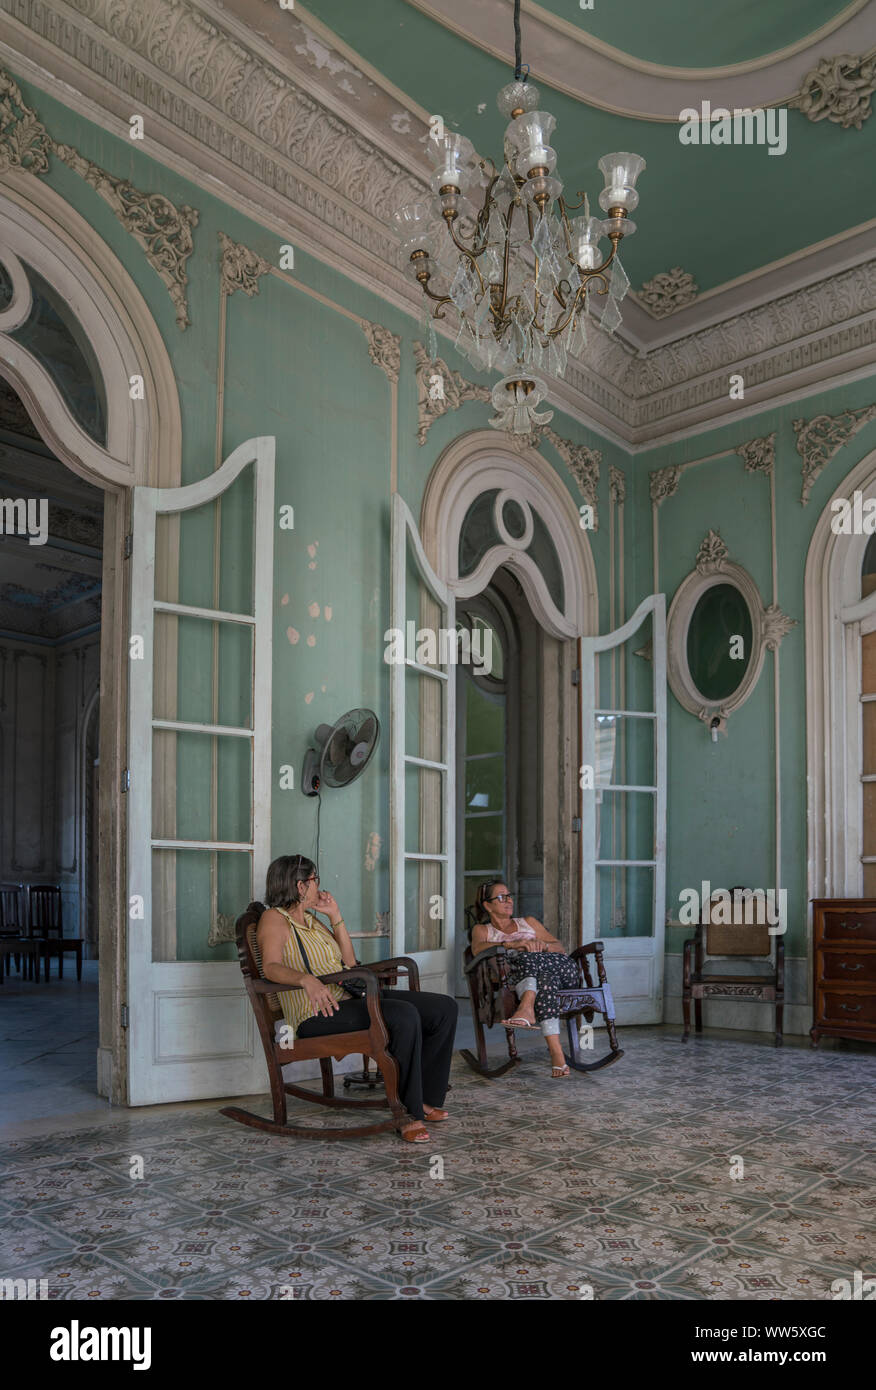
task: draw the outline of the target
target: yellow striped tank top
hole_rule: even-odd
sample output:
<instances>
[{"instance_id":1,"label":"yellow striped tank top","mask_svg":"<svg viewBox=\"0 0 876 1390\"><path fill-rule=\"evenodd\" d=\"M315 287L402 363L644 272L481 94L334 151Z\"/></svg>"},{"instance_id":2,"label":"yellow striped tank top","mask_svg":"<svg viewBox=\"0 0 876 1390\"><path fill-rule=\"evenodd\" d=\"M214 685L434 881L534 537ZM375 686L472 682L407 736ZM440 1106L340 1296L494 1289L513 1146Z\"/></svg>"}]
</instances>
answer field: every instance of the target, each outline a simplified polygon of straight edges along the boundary
<instances>
[{"instance_id":1,"label":"yellow striped tank top","mask_svg":"<svg viewBox=\"0 0 876 1390\"><path fill-rule=\"evenodd\" d=\"M290 929L282 954L282 963L290 969L301 972L308 972L298 944L295 933L299 933L307 955L311 973L315 975L326 975L344 969L339 947L337 943L309 912L305 912L306 927L295 923L295 930ZM285 1020L296 1031L302 1022L314 1014L313 1007L304 989L278 992L278 998ZM338 1001L348 997L340 984L328 984L326 987ZM291 923L290 915L281 908L277 908L287 923Z\"/></svg>"}]
</instances>

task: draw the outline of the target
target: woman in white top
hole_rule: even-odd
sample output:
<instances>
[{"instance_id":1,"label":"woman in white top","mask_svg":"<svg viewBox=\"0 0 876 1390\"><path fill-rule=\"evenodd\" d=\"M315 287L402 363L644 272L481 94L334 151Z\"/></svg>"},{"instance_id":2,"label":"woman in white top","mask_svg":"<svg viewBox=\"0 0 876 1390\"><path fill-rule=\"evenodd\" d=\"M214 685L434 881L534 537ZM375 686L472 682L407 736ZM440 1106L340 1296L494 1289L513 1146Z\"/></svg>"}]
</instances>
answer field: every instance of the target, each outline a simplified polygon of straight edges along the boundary
<instances>
[{"instance_id":1,"label":"woman in white top","mask_svg":"<svg viewBox=\"0 0 876 1390\"><path fill-rule=\"evenodd\" d=\"M505 1021L504 1027L528 1028L541 1027L551 1058L551 1075L555 1080L569 1075L559 1037L560 1030L558 989L577 988L581 981L577 964L565 952L561 943L534 917L520 918L513 917L513 897L503 880L491 880L479 885L475 901L475 925L472 932L471 950L474 956L493 945L502 944L508 949L509 980L520 1000L519 1008L511 1018Z\"/></svg>"}]
</instances>

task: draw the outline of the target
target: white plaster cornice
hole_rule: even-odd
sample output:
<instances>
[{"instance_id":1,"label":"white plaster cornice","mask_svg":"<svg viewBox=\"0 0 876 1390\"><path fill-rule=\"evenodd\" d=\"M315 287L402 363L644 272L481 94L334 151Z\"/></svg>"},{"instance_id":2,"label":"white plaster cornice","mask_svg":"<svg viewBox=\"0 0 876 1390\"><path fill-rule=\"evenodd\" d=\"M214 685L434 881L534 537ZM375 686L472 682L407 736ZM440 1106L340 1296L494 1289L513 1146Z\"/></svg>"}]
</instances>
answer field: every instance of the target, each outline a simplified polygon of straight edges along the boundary
<instances>
[{"instance_id":1,"label":"white plaster cornice","mask_svg":"<svg viewBox=\"0 0 876 1390\"><path fill-rule=\"evenodd\" d=\"M251 0L94 0L0 0L0 61L21 77L128 142L130 115L145 116L144 152L418 320L423 309L419 291L401 272L389 220L392 209L423 194L426 186L424 115L366 67L357 67L349 50L332 50L326 29L309 36L300 11L262 3L259 30L248 31L244 18ZM876 369L876 225L867 225L706 294L662 321L653 319L629 296L624 324L612 338L593 330L582 358L570 362L564 380L551 382L551 404L634 453L867 374ZM729 374L744 376L744 401L728 398ZM446 339L453 329L435 325Z\"/></svg>"},{"instance_id":2,"label":"white plaster cornice","mask_svg":"<svg viewBox=\"0 0 876 1390\"><path fill-rule=\"evenodd\" d=\"M679 68L651 63L605 44L580 27L529 0L521 0L526 19L525 54L533 78L599 109L639 119L676 122L680 111L707 96L713 107L762 107L787 103L828 46L831 54L866 52L876 40L876 16L867 0L856 0L811 34L781 50L730 66L711 68ZM513 33L510 0L406 0L411 5L468 42L513 67Z\"/></svg>"}]
</instances>

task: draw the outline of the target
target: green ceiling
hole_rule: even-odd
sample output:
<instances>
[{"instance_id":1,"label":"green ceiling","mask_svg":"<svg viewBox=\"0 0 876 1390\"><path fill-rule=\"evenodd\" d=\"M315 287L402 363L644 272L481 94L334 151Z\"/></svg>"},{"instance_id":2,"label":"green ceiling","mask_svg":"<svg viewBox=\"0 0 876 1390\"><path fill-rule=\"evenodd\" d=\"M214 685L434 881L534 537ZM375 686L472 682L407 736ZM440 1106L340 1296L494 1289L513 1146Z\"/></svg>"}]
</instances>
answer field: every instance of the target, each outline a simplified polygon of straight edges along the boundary
<instances>
[{"instance_id":1,"label":"green ceiling","mask_svg":"<svg viewBox=\"0 0 876 1390\"><path fill-rule=\"evenodd\" d=\"M621 5L608 0L595 0L593 9L581 10L579 0L539 0L540 7L573 24L600 41L650 63L680 67L711 68L743 62L786 48L813 33L849 7L849 0L671 0L671 4L654 0L625 0ZM524 12L522 24L528 23Z\"/></svg>"},{"instance_id":2,"label":"green ceiling","mask_svg":"<svg viewBox=\"0 0 876 1390\"><path fill-rule=\"evenodd\" d=\"M829 121L812 122L796 111L787 112L788 152L773 157L764 146L681 146L676 123L639 120L605 112L550 89L542 74L534 72L545 105L558 119L552 142L558 153L557 171L570 195L585 188L594 204L603 182L595 165L602 154L617 150L635 150L649 165L639 182L641 202L634 216L639 230L622 248L622 258L635 288L659 272L681 265L704 291L876 217L876 115L859 130L844 130ZM501 159L504 123L495 106L495 92L512 77L506 66L400 0L308 0L305 8L419 105L444 117L446 125L469 136L481 154ZM623 10L657 11L687 61L692 50L681 43L695 0L665 0L660 6L637 0ZM792 13L809 16L820 7L823 21L835 11L835 4L803 0ZM708 14L727 14L732 0L709 0ZM803 21L786 23L786 40L804 29ZM763 18L757 31L763 43L770 29ZM660 59L673 57L665 34ZM734 8L748 14L749 1ZM522 53L526 60L525 16ZM709 98L707 82L699 96ZM827 38L825 53L834 53Z\"/></svg>"}]
</instances>

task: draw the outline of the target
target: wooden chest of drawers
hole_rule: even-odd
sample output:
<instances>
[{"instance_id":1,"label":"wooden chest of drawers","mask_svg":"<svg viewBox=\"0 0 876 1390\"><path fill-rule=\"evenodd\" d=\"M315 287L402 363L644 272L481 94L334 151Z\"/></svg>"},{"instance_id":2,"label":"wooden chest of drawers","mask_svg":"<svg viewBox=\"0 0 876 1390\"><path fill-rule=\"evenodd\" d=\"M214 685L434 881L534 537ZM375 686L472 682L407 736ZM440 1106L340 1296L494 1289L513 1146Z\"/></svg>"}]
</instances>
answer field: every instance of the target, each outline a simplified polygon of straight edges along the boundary
<instances>
[{"instance_id":1,"label":"wooden chest of drawers","mask_svg":"<svg viewBox=\"0 0 876 1390\"><path fill-rule=\"evenodd\" d=\"M821 1034L876 1042L876 899L813 899L814 1020L810 1033L812 1045L816 1047Z\"/></svg>"}]
</instances>

